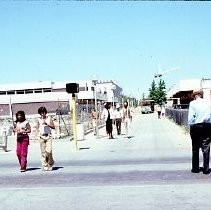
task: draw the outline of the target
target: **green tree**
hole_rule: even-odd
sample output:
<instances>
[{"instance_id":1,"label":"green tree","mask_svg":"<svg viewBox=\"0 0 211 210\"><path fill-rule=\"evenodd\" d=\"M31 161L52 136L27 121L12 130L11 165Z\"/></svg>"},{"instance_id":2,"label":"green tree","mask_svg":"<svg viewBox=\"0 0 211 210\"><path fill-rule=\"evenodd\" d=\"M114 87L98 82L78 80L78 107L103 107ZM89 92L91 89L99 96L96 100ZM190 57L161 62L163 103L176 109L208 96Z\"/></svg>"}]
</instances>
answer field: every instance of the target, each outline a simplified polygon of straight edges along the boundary
<instances>
[{"instance_id":1,"label":"green tree","mask_svg":"<svg viewBox=\"0 0 211 210\"><path fill-rule=\"evenodd\" d=\"M160 105L166 102L166 88L165 81L161 79L160 79L157 85L154 80L152 81L151 88L149 88L149 98L155 101L156 104L160 104Z\"/></svg>"},{"instance_id":2,"label":"green tree","mask_svg":"<svg viewBox=\"0 0 211 210\"><path fill-rule=\"evenodd\" d=\"M155 80L153 80L151 86L151 88L149 88L149 98L156 101L157 97L157 89L156 85Z\"/></svg>"},{"instance_id":3,"label":"green tree","mask_svg":"<svg viewBox=\"0 0 211 210\"><path fill-rule=\"evenodd\" d=\"M160 104L160 105L166 102L166 86L164 80L160 79L158 83L157 92L157 99L156 103Z\"/></svg>"}]
</instances>

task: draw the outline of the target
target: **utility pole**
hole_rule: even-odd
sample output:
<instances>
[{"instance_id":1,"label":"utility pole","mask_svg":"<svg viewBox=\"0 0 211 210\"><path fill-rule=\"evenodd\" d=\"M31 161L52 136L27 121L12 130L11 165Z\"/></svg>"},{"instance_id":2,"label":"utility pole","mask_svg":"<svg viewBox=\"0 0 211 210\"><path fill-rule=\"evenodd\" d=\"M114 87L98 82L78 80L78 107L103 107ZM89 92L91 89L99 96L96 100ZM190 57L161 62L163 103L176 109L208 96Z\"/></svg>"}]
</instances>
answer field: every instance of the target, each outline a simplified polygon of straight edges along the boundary
<instances>
[{"instance_id":1,"label":"utility pole","mask_svg":"<svg viewBox=\"0 0 211 210\"><path fill-rule=\"evenodd\" d=\"M97 100L97 87L96 89L97 80L93 80L94 86L94 91L95 105L95 110L97 114L96 121L95 120L96 126L96 139L99 139L99 130L98 123L99 125L99 121L98 117L99 119L99 114Z\"/></svg>"},{"instance_id":2,"label":"utility pole","mask_svg":"<svg viewBox=\"0 0 211 210\"><path fill-rule=\"evenodd\" d=\"M72 93L72 113L73 117L72 115L73 125L73 135L76 149L78 150L77 139L77 130L76 126L77 122L76 107L76 100L75 93Z\"/></svg>"}]
</instances>

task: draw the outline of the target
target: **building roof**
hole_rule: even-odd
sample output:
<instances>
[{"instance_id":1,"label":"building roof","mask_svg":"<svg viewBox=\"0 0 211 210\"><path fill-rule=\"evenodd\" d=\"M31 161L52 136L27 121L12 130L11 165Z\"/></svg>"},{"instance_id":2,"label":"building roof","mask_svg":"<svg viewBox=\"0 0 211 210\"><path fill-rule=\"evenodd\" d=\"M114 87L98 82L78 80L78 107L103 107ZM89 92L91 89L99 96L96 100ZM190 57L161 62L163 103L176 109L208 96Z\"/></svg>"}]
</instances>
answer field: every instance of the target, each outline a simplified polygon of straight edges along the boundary
<instances>
[{"instance_id":1,"label":"building roof","mask_svg":"<svg viewBox=\"0 0 211 210\"><path fill-rule=\"evenodd\" d=\"M190 91L200 89L201 85L201 79L187 79L183 80L180 80L179 84L175 85L168 91L167 96L168 98L173 97L175 97L175 94L181 92L186 91Z\"/></svg>"}]
</instances>

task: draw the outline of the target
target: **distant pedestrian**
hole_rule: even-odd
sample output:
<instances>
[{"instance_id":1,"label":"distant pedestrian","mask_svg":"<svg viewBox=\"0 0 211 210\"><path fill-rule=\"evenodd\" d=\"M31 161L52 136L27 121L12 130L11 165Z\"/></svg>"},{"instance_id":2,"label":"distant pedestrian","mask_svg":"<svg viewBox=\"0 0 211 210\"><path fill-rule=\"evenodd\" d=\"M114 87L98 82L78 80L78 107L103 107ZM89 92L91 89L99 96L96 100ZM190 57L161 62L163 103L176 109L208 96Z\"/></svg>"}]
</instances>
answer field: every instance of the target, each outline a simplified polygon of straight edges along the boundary
<instances>
[{"instance_id":1,"label":"distant pedestrian","mask_svg":"<svg viewBox=\"0 0 211 210\"><path fill-rule=\"evenodd\" d=\"M118 103L116 106L116 110L114 112L114 117L117 131L117 135L120 135L121 133L121 127L123 115L122 110L120 110L120 106Z\"/></svg>"},{"instance_id":2,"label":"distant pedestrian","mask_svg":"<svg viewBox=\"0 0 211 210\"><path fill-rule=\"evenodd\" d=\"M207 102L203 99L203 92L201 91L194 91L193 94L194 100L190 102L188 116L188 123L190 126L190 134L192 141L192 167L191 172L194 173L198 173L200 172L199 163L199 149L201 148L203 156L203 174L209 174L210 172L209 167L210 153L211 131L211 108Z\"/></svg>"},{"instance_id":3,"label":"distant pedestrian","mask_svg":"<svg viewBox=\"0 0 211 210\"><path fill-rule=\"evenodd\" d=\"M161 108L161 117L164 118L165 118L165 108L164 104Z\"/></svg>"},{"instance_id":4,"label":"distant pedestrian","mask_svg":"<svg viewBox=\"0 0 211 210\"><path fill-rule=\"evenodd\" d=\"M38 119L38 124L40 140L41 158L42 170L45 171L51 171L54 164L54 161L52 151L52 129L55 129L55 126L53 121L51 117L49 116L47 116L47 111L45 107L41 107L38 110L38 114L39 112L40 116Z\"/></svg>"},{"instance_id":5,"label":"distant pedestrian","mask_svg":"<svg viewBox=\"0 0 211 210\"><path fill-rule=\"evenodd\" d=\"M107 102L108 103L106 103L101 115L101 119L105 120L106 124L106 131L109 137L109 139L113 139L113 133L112 135L113 129L113 110L111 108L111 104Z\"/></svg>"},{"instance_id":6,"label":"distant pedestrian","mask_svg":"<svg viewBox=\"0 0 211 210\"><path fill-rule=\"evenodd\" d=\"M128 108L128 103L126 100L123 105L123 121L125 129L125 133L128 138L132 137L129 135L129 131L131 120L131 112L129 106Z\"/></svg>"},{"instance_id":7,"label":"distant pedestrian","mask_svg":"<svg viewBox=\"0 0 211 210\"><path fill-rule=\"evenodd\" d=\"M161 106L159 105L158 104L157 109L158 119L161 119Z\"/></svg>"},{"instance_id":8,"label":"distant pedestrian","mask_svg":"<svg viewBox=\"0 0 211 210\"><path fill-rule=\"evenodd\" d=\"M131 107L130 110L130 121L132 122L134 114L134 107Z\"/></svg>"},{"instance_id":9,"label":"distant pedestrian","mask_svg":"<svg viewBox=\"0 0 211 210\"><path fill-rule=\"evenodd\" d=\"M93 108L91 114L92 124L94 135L98 134L97 133L97 129L99 117L99 112L95 110L97 109Z\"/></svg>"},{"instance_id":10,"label":"distant pedestrian","mask_svg":"<svg viewBox=\"0 0 211 210\"><path fill-rule=\"evenodd\" d=\"M17 143L16 153L17 155L20 166L20 170L21 172L25 172L27 169L27 158L28 152L29 138L28 133L32 132L31 131L31 127L28 121L26 120L24 111L18 111L16 114L16 119L14 123L14 131L16 135Z\"/></svg>"}]
</instances>

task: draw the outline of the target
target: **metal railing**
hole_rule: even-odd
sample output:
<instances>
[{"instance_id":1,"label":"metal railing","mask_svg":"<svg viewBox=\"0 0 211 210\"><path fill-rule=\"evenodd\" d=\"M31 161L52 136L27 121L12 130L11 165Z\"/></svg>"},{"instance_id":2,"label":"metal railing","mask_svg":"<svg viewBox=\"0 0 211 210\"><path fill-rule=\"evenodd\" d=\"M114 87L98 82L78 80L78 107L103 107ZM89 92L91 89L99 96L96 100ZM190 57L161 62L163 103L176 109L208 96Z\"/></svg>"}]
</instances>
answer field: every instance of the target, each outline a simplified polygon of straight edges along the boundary
<instances>
[{"instance_id":1,"label":"metal railing","mask_svg":"<svg viewBox=\"0 0 211 210\"><path fill-rule=\"evenodd\" d=\"M54 139L57 139L65 137L72 136L73 134L73 128L72 119L71 115L52 115L53 121L54 119L55 128L56 129L52 130ZM92 123L92 119L90 115L90 113L80 113L82 114L77 114L77 124L83 124L84 132L84 133L91 132L93 128ZM38 139L38 131L36 125L36 119L28 119L30 123L32 130L31 134L30 135L30 139ZM104 124L104 121L103 121L99 119L99 121L98 125L101 126Z\"/></svg>"},{"instance_id":2,"label":"metal railing","mask_svg":"<svg viewBox=\"0 0 211 210\"><path fill-rule=\"evenodd\" d=\"M55 126L55 130L53 130L53 137L57 139L57 138L61 138L71 136L73 135L72 117L71 113L64 114L60 114L60 113L55 111L54 113L49 113L49 115L53 118ZM91 111L94 106L94 105L89 104L91 105L77 105L77 124L83 124L84 132L85 133L91 131L92 131L93 127L92 124ZM31 126L31 130L30 139L35 140L39 138L38 135L37 122L38 114L34 115L26 116L26 118L29 122ZM12 121L11 117L7 116L9 117L0 118L0 127L11 126L12 126ZM105 122L99 119L98 125L99 127L103 125L104 123ZM98 107L100 111L102 110L102 107ZM101 112L100 113L101 116Z\"/></svg>"}]
</instances>

